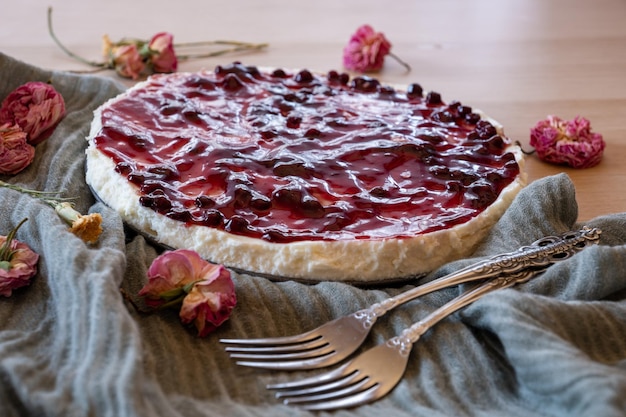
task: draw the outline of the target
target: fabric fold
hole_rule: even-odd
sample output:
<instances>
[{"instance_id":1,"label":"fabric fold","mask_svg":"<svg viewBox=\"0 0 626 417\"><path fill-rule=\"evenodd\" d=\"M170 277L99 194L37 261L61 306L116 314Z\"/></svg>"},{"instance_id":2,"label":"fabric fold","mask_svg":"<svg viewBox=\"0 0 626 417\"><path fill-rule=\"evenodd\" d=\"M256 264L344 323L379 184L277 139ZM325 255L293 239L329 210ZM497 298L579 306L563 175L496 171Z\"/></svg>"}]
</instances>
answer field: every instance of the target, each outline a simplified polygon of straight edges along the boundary
<instances>
[{"instance_id":1,"label":"fabric fold","mask_svg":"<svg viewBox=\"0 0 626 417\"><path fill-rule=\"evenodd\" d=\"M455 270L481 258L525 246L540 238L583 226L577 223L576 191L568 175L562 174L535 181L522 191L471 258L452 262L419 281L386 288L361 288L330 282L308 285L291 281L275 282L249 274L233 273L239 302L229 320L208 338L201 339L181 324L176 312L141 313L120 292L120 288L132 299L145 282L147 268L161 250L125 228L118 214L94 200L84 180L84 151L93 109L124 89L111 79L42 70L0 54L0 97L28 80L50 80L65 98L69 112L52 137L37 147L35 162L17 176L1 179L44 191L63 190L63 195L73 197L80 212L97 211L104 217L104 232L97 244L89 246L71 234L52 209L34 199L0 187L0 233L4 233L24 217L30 218L17 235L41 255L39 271L30 286L16 291L12 297L0 299L0 414L4 416L186 417L203 416L307 416L315 414L282 405L264 388L266 384L310 375L306 372L275 372L242 368L229 359L218 339L288 335L308 330L329 320L353 312L413 286ZM585 224L603 229L600 244L555 265L528 283L493 293L438 324L414 346L404 379L388 397L370 405L334 413L338 416L568 416L623 416L626 405L626 256L626 213L595 218ZM379 319L363 349L384 341L459 294L460 288L449 288L412 301Z\"/></svg>"}]
</instances>

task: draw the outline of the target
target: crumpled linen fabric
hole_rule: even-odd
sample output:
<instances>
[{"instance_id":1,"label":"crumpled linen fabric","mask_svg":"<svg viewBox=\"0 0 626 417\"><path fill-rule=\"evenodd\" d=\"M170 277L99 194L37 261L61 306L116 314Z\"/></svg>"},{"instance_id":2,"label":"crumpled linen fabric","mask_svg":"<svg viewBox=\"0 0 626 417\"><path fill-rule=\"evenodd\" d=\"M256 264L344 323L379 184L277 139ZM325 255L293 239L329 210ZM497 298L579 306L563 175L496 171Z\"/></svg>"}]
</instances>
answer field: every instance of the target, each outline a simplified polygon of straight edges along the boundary
<instances>
[{"instance_id":1,"label":"crumpled linen fabric","mask_svg":"<svg viewBox=\"0 0 626 417\"><path fill-rule=\"evenodd\" d=\"M274 282L251 274L233 273L239 302L230 319L213 334L203 340L181 325L175 311L150 314L137 311L121 292L133 297L145 282L147 269L161 249L125 228L119 216L94 198L84 180L84 151L93 109L124 89L111 79L42 70L0 54L0 97L28 80L50 81L63 94L69 113L48 140L38 146L33 164L20 174L0 179L35 189L50 191L63 190L64 196L74 196L77 210L101 212L105 231L96 245L87 245L71 234L51 208L30 197L1 188L0 233L5 234L24 217L28 218L16 237L41 255L39 270L31 285L0 299L0 414L4 416L146 416L298 416L321 415L282 405L265 388L266 384L309 375L313 372L277 372L242 368L231 361L217 339L287 335L301 332L491 255L520 247L542 237L578 228L575 187L565 173L539 180L524 189L471 258L452 262L425 277L396 286L362 288L328 281L313 285L290 281ZM626 408L626 214L619 213L594 219L586 225L602 228L601 244L553 266L528 283L490 294L438 324L415 344L404 379L391 394L376 403L333 413L338 416L536 416L625 416ZM412 301L379 319L363 348L381 343L460 293L460 288L448 288Z\"/></svg>"}]
</instances>

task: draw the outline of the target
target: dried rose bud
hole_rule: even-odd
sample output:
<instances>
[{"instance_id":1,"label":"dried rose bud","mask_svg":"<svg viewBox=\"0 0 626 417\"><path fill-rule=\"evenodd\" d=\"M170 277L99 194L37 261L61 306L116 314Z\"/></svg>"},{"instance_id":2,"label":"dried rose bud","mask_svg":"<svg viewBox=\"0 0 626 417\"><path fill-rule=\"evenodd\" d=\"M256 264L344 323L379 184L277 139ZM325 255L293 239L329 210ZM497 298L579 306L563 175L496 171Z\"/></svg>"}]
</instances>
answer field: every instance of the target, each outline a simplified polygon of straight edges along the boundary
<instances>
[{"instance_id":1,"label":"dried rose bud","mask_svg":"<svg viewBox=\"0 0 626 417\"><path fill-rule=\"evenodd\" d=\"M236 297L234 285L227 269L220 265L215 265L203 260L195 251L181 249L163 253L153 261L147 273L148 283L139 291L138 295L145 297L146 304L152 308L181 307L179 314L182 322L186 324L194 323L200 337L204 337L228 319L232 310L236 304Z\"/></svg>"},{"instance_id":2,"label":"dried rose bud","mask_svg":"<svg viewBox=\"0 0 626 417\"><path fill-rule=\"evenodd\" d=\"M35 153L34 147L27 143L27 134L17 125L4 124L0 126L0 174L11 175L17 174L28 166L33 160Z\"/></svg>"},{"instance_id":3,"label":"dried rose bud","mask_svg":"<svg viewBox=\"0 0 626 417\"><path fill-rule=\"evenodd\" d=\"M167 32L160 32L152 37L148 45L149 62L151 63L154 72L159 73L169 73L176 72L178 63L173 44L173 35Z\"/></svg>"},{"instance_id":4,"label":"dried rose bud","mask_svg":"<svg viewBox=\"0 0 626 417\"><path fill-rule=\"evenodd\" d=\"M34 146L48 138L52 133L65 114L65 103L62 96L56 91L52 85L42 82L29 82L14 90L5 98L0 106L0 124L8 123L19 125L27 135L28 143Z\"/></svg>"},{"instance_id":5,"label":"dried rose bud","mask_svg":"<svg viewBox=\"0 0 626 417\"><path fill-rule=\"evenodd\" d=\"M144 60L139 51L138 45L134 42L128 43L119 43L115 44L110 41L109 37L105 35L103 38L103 52L110 68L114 68L118 75L135 80L145 71L146 67Z\"/></svg>"},{"instance_id":6,"label":"dried rose bud","mask_svg":"<svg viewBox=\"0 0 626 417\"><path fill-rule=\"evenodd\" d=\"M343 63L345 68L360 72L376 72L381 70L384 62L385 56L389 54L391 49L391 44L382 32L375 32L371 26L367 25L362 25L351 37L348 44L344 49L343 54Z\"/></svg>"},{"instance_id":7,"label":"dried rose bud","mask_svg":"<svg viewBox=\"0 0 626 417\"><path fill-rule=\"evenodd\" d=\"M592 132L589 120L579 116L569 121L565 121L555 116L550 115L544 120L539 121L530 131L530 145L534 147L538 157L544 161L556 164L568 165L574 168L587 168L597 165L601 160L605 144L602 135Z\"/></svg>"},{"instance_id":8,"label":"dried rose bud","mask_svg":"<svg viewBox=\"0 0 626 417\"><path fill-rule=\"evenodd\" d=\"M30 279L36 274L39 255L33 251L25 244L14 239L15 234L19 228L27 219L23 219L7 236L0 236L0 295L7 297L11 296L13 290L30 284Z\"/></svg>"}]
</instances>

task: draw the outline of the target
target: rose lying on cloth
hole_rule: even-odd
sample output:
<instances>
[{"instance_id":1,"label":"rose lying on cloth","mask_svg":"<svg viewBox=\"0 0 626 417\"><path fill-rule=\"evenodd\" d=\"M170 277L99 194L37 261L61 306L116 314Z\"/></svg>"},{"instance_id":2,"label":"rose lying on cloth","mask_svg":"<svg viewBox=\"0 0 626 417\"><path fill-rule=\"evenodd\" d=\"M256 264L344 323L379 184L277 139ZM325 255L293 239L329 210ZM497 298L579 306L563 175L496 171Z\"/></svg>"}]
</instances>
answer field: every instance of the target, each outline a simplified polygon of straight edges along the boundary
<instances>
[{"instance_id":1,"label":"rose lying on cloth","mask_svg":"<svg viewBox=\"0 0 626 417\"><path fill-rule=\"evenodd\" d=\"M23 219L7 236L0 236L0 295L7 297L11 296L13 290L30 284L30 279L36 274L39 255L31 250L29 246L14 239L15 234L19 228L27 219Z\"/></svg>"},{"instance_id":2,"label":"rose lying on cloth","mask_svg":"<svg viewBox=\"0 0 626 417\"><path fill-rule=\"evenodd\" d=\"M530 145L534 147L538 157L544 161L556 164L568 165L574 168L587 168L595 166L601 161L605 143L601 134L591 132L590 121L583 117L578 116L572 120L566 121L556 116L550 115L544 120L539 121L530 131Z\"/></svg>"},{"instance_id":3,"label":"rose lying on cloth","mask_svg":"<svg viewBox=\"0 0 626 417\"><path fill-rule=\"evenodd\" d=\"M7 123L18 125L26 133L28 143L34 146L40 143L49 137L65 114L66 109L63 98L52 85L37 81L32 81L22 85L9 94L0 105L0 125Z\"/></svg>"},{"instance_id":4,"label":"rose lying on cloth","mask_svg":"<svg viewBox=\"0 0 626 417\"><path fill-rule=\"evenodd\" d=\"M145 297L146 304L153 308L165 308L169 307L180 308L179 318L185 324L194 324L200 337L206 336L228 319L237 302L235 288L228 270L222 266L209 263L201 258L195 251L180 249L163 253L153 261L148 271L148 283L139 291L138 295Z\"/></svg>"},{"instance_id":5,"label":"rose lying on cloth","mask_svg":"<svg viewBox=\"0 0 626 417\"><path fill-rule=\"evenodd\" d=\"M34 147L27 143L27 134L17 125L6 124L0 125L0 174L9 175L17 174L27 167L33 160L35 153Z\"/></svg>"}]
</instances>

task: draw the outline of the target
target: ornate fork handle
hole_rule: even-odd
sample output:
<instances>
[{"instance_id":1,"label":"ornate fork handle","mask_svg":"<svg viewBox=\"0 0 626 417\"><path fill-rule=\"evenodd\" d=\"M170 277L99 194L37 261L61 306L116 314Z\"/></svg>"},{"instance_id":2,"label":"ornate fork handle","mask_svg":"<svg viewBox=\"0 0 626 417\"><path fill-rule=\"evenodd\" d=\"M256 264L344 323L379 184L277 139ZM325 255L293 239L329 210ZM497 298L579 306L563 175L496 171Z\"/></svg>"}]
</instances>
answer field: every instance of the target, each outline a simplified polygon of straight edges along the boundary
<instances>
[{"instance_id":1,"label":"ornate fork handle","mask_svg":"<svg viewBox=\"0 0 626 417\"><path fill-rule=\"evenodd\" d=\"M399 335L390 339L386 342L390 347L394 347L401 355L409 355L413 344L418 341L421 336L440 321L466 306L476 301L487 294L497 290L510 287L519 283L527 281L547 268L547 265L538 269L527 269L511 274L498 276L475 286L444 305L413 325L406 329Z\"/></svg>"},{"instance_id":2,"label":"ornate fork handle","mask_svg":"<svg viewBox=\"0 0 626 417\"><path fill-rule=\"evenodd\" d=\"M367 327L372 326L378 318L390 310L398 306L425 294L445 288L468 282L486 279L506 274L513 275L520 271L528 269L539 269L568 258L588 246L598 243L601 229L584 227L577 231L572 231L556 236L549 236L542 238L527 246L522 247L514 251L497 255L471 265L453 273L419 286L354 313Z\"/></svg>"}]
</instances>

